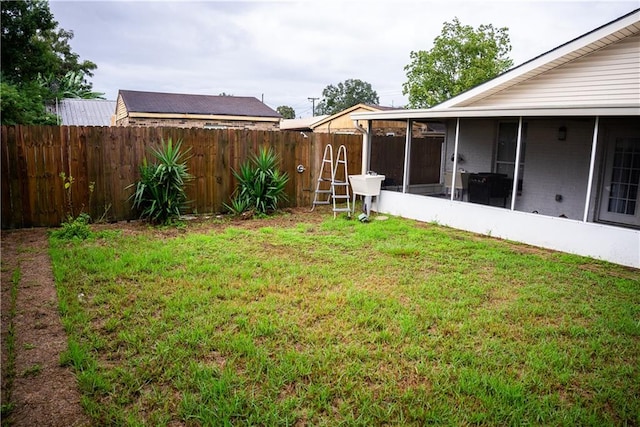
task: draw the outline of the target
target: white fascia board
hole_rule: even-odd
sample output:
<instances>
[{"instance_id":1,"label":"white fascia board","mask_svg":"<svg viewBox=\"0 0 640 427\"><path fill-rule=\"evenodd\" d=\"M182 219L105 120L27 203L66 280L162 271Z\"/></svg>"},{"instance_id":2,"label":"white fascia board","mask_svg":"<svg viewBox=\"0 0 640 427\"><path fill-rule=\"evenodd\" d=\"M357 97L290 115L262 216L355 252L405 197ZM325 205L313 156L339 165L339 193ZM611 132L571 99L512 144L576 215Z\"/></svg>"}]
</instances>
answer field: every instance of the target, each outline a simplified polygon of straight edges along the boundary
<instances>
[{"instance_id":1,"label":"white fascia board","mask_svg":"<svg viewBox=\"0 0 640 427\"><path fill-rule=\"evenodd\" d=\"M441 108L414 110L401 110L372 113L353 113L350 117L354 120L389 120L428 119L469 118L521 117L590 116L640 116L640 104L634 105L613 106L581 107L543 108L528 108L524 107L502 108L487 107L483 108Z\"/></svg>"},{"instance_id":2,"label":"white fascia board","mask_svg":"<svg viewBox=\"0 0 640 427\"><path fill-rule=\"evenodd\" d=\"M601 48L618 40L620 38L606 39L610 36L629 27L635 28L635 33L640 19L640 10L620 19L579 37L516 67L486 82L437 105L436 108L444 108L458 106L484 93L491 94L493 90L505 85L505 88L524 80L576 59L572 53L585 49L579 56L583 56Z\"/></svg>"}]
</instances>

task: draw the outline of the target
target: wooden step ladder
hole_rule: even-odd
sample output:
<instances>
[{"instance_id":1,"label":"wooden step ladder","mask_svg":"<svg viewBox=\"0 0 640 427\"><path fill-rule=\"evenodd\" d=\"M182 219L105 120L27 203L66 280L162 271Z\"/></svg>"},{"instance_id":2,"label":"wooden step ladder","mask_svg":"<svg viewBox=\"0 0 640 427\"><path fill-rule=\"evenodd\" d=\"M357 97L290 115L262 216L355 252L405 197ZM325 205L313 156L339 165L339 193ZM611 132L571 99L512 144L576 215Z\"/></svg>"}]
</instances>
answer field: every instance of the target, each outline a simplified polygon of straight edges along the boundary
<instances>
[{"instance_id":1,"label":"wooden step ladder","mask_svg":"<svg viewBox=\"0 0 640 427\"><path fill-rule=\"evenodd\" d=\"M332 145L328 144L325 148L322 162L311 210L312 212L316 205L327 205L333 202L334 219L338 212L346 212L351 218L350 198L348 176L346 147L342 145L339 147L336 161L334 162Z\"/></svg>"}]
</instances>

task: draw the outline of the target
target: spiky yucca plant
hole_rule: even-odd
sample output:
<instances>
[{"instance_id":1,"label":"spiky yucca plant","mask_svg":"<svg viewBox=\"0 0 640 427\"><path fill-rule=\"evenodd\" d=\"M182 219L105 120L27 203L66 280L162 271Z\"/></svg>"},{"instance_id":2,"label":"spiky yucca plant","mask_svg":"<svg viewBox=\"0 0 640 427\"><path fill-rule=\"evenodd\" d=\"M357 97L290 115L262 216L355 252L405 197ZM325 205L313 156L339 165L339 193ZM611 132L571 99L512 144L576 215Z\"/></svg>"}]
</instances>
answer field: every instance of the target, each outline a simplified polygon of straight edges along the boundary
<instances>
[{"instance_id":1,"label":"spiky yucca plant","mask_svg":"<svg viewBox=\"0 0 640 427\"><path fill-rule=\"evenodd\" d=\"M149 150L155 159L155 163L147 163L145 158L140 168L140 181L130 186L135 186L135 191L131 197L133 201L133 208L139 211L140 218L155 223L170 223L180 216L187 204L187 198L184 186L193 178L188 172L186 162L189 158L187 154L191 148L181 153L182 140L178 140L174 145L171 137L165 142L163 138L159 148L150 148Z\"/></svg>"},{"instance_id":2,"label":"spiky yucca plant","mask_svg":"<svg viewBox=\"0 0 640 427\"><path fill-rule=\"evenodd\" d=\"M232 213L239 214L251 210L260 215L266 215L276 210L281 202L288 199L284 190L289 178L287 172L281 172L278 168L278 158L272 149L262 148L257 154L253 155L241 165L239 169L232 172L238 181L238 185L235 191L230 205L224 204Z\"/></svg>"}]
</instances>

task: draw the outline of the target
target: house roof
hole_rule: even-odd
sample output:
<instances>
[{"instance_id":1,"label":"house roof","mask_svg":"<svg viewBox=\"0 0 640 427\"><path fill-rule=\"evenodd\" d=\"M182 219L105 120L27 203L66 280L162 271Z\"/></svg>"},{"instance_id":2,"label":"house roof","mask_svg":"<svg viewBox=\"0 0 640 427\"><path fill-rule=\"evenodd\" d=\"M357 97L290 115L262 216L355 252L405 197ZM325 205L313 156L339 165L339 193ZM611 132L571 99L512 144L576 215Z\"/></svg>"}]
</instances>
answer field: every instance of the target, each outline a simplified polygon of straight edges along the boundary
<instances>
[{"instance_id":1,"label":"house roof","mask_svg":"<svg viewBox=\"0 0 640 427\"><path fill-rule=\"evenodd\" d=\"M362 109L372 112L390 111L397 110L397 108L391 107L382 106L371 104L360 103L353 106L329 116L325 116L325 118L321 120L315 122L310 125L312 129L322 125L335 119L341 116L352 113L354 111Z\"/></svg>"},{"instance_id":2,"label":"house roof","mask_svg":"<svg viewBox=\"0 0 640 427\"><path fill-rule=\"evenodd\" d=\"M128 112L145 113L187 114L200 115L217 115L240 116L281 118L280 114L254 97L220 96L149 92L126 90L120 90L119 94L126 107Z\"/></svg>"},{"instance_id":3,"label":"house roof","mask_svg":"<svg viewBox=\"0 0 640 427\"><path fill-rule=\"evenodd\" d=\"M382 113L356 113L351 116L355 119L386 120L402 120L418 118L471 117L505 117L532 116L635 115L640 115L640 98L626 104L574 105L525 107L487 106L473 106L479 101L528 80L606 47L626 38L640 33L640 8L628 14L564 44L502 74L491 80L471 89L429 109L400 110Z\"/></svg>"},{"instance_id":4,"label":"house roof","mask_svg":"<svg viewBox=\"0 0 640 427\"><path fill-rule=\"evenodd\" d=\"M56 105L50 105L50 110L53 114L57 114L60 118L60 124L70 126L110 126L112 116L114 115L116 107L116 101L93 99L63 99L58 101Z\"/></svg>"}]
</instances>

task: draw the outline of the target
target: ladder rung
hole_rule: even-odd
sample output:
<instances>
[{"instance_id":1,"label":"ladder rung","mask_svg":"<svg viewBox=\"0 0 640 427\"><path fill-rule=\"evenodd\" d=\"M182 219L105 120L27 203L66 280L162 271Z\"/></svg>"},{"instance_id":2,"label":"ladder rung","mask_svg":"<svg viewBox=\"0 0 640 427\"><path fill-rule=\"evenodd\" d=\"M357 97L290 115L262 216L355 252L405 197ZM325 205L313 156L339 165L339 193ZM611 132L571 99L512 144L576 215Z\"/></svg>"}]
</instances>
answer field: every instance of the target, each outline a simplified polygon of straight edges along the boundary
<instances>
[{"instance_id":1,"label":"ladder rung","mask_svg":"<svg viewBox=\"0 0 640 427\"><path fill-rule=\"evenodd\" d=\"M335 181L331 183L335 186L344 186L348 185L348 183L343 181Z\"/></svg>"},{"instance_id":2,"label":"ladder rung","mask_svg":"<svg viewBox=\"0 0 640 427\"><path fill-rule=\"evenodd\" d=\"M350 199L350 195L333 195L333 198L338 199Z\"/></svg>"},{"instance_id":3,"label":"ladder rung","mask_svg":"<svg viewBox=\"0 0 640 427\"><path fill-rule=\"evenodd\" d=\"M349 208L335 208L334 207L333 212L349 212L352 210Z\"/></svg>"},{"instance_id":4,"label":"ladder rung","mask_svg":"<svg viewBox=\"0 0 640 427\"><path fill-rule=\"evenodd\" d=\"M322 205L329 204L332 202L328 201L314 201L313 204L316 205Z\"/></svg>"},{"instance_id":5,"label":"ladder rung","mask_svg":"<svg viewBox=\"0 0 640 427\"><path fill-rule=\"evenodd\" d=\"M316 193L323 194L329 194L333 192L330 190L316 190Z\"/></svg>"}]
</instances>

